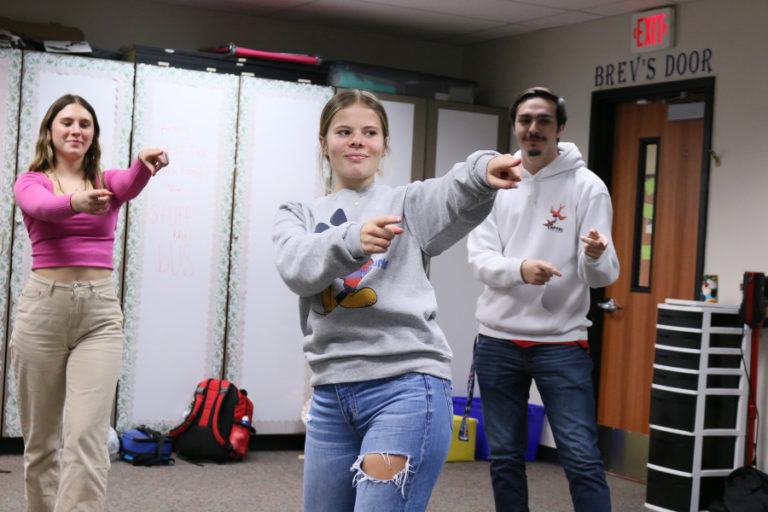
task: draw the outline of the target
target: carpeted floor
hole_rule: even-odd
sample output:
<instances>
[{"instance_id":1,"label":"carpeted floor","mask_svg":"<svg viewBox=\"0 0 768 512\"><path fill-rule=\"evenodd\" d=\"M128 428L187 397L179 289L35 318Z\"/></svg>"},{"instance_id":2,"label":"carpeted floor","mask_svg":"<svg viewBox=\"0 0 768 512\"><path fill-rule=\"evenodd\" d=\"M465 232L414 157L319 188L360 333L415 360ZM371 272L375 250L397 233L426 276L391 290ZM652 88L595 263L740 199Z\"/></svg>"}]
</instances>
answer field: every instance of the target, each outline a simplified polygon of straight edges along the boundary
<instances>
[{"instance_id":1,"label":"carpeted floor","mask_svg":"<svg viewBox=\"0 0 768 512\"><path fill-rule=\"evenodd\" d=\"M297 512L301 510L301 491L302 463L300 451L252 451L244 462L223 465L209 464L199 466L178 460L174 466L136 467L121 461L114 462L110 471L107 509L112 512ZM428 512L492 512L494 508L487 461L447 463L443 470L428 507ZM530 512L572 512L566 481L561 466L548 462L535 461L528 464ZM24 512L22 455L0 455L0 512ZM644 510L645 485L609 475L614 512L640 512Z\"/></svg>"}]
</instances>

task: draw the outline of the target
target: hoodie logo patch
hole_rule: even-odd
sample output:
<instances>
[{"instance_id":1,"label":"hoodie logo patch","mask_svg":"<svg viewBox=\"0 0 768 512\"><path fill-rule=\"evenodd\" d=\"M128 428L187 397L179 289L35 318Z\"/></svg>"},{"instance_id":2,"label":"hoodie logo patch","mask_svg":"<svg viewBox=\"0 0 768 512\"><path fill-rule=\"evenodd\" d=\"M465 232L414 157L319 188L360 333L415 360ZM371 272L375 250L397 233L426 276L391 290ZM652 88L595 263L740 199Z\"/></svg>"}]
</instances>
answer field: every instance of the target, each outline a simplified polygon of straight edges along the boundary
<instances>
[{"instance_id":1,"label":"hoodie logo patch","mask_svg":"<svg viewBox=\"0 0 768 512\"><path fill-rule=\"evenodd\" d=\"M563 228L557 225L558 221L564 221L567 217L562 212L565 206L561 204L557 210L555 210L554 206L550 206L550 213L552 216L552 218L547 218L543 226L550 231L563 232Z\"/></svg>"}]
</instances>

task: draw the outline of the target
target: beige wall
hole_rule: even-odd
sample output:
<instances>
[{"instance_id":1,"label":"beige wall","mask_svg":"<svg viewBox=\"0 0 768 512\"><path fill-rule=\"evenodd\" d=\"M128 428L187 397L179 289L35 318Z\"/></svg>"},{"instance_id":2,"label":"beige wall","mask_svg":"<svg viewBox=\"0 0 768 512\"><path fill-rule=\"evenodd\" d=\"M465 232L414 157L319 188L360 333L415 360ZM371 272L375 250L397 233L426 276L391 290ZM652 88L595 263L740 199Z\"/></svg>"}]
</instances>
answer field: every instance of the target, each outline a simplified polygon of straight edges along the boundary
<instances>
[{"instance_id":1,"label":"beige wall","mask_svg":"<svg viewBox=\"0 0 768 512\"><path fill-rule=\"evenodd\" d=\"M711 166L705 272L719 274L721 302L739 303L742 274L747 270L768 272L768 237L759 236L768 189L768 144L764 143L768 132L764 119L768 114L768 68L766 64L768 4L765 0L695 0L677 6L677 43L674 49L645 54L632 54L629 47L630 15L614 17L606 20L553 29L472 46L465 48L466 74L481 84L478 96L481 103L508 106L520 90L533 85L545 85L555 90L567 100L569 119L563 138L575 142L588 158L591 94L595 89L595 67L634 59L638 55L656 58L656 77L648 81L642 71L635 82L628 81L621 86L645 85L665 81L715 76L716 81L712 147L722 158L722 167ZM712 49L711 72L664 78L666 56L697 51L702 54L704 49Z\"/></svg>"},{"instance_id":2,"label":"beige wall","mask_svg":"<svg viewBox=\"0 0 768 512\"><path fill-rule=\"evenodd\" d=\"M768 49L768 0L696 0L676 6L677 42L675 48L641 55L656 58L656 76L650 81L642 71L636 81L613 86L636 86L665 81L715 76L714 122L711 147L722 157L722 166L711 165L704 271L720 275L720 302L739 304L741 300L740 285L744 271L768 272L768 236L765 229L768 200L768 150L766 120L768 116L768 67L766 56ZM591 95L594 90L612 88L595 86L595 67L633 60L638 54L631 54L629 43L631 15L623 15L604 20L553 29L465 47L465 75L481 83L477 101L495 105L509 105L520 90L533 85L545 85L555 90L566 99L570 116L562 139L574 141L588 159ZM712 49L711 72L664 77L666 56ZM759 388L765 390L768 373L768 336L764 329L761 338ZM760 462L768 466L768 428L764 420L760 424ZM760 392L758 406L764 417L768 409L768 393Z\"/></svg>"},{"instance_id":3,"label":"beige wall","mask_svg":"<svg viewBox=\"0 0 768 512\"><path fill-rule=\"evenodd\" d=\"M39 23L53 22L81 29L90 45L114 51L125 45L136 44L194 50L234 42L240 46L267 51L317 55L327 60L340 60L366 63L456 77L462 75L461 49L455 46L314 25L265 20L263 18L143 0L72 0L64 2L49 0L7 0L0 8L0 15L14 20Z\"/></svg>"}]
</instances>

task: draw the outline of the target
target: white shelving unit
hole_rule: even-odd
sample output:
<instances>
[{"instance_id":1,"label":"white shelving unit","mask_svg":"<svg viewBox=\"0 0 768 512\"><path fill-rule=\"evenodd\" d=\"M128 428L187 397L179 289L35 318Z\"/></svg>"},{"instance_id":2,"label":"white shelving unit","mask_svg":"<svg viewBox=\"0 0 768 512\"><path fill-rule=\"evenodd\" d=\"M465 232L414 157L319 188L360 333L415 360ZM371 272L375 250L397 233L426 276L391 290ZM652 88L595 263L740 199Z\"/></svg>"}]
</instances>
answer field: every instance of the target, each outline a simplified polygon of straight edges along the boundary
<instances>
[{"instance_id":1,"label":"white shelving unit","mask_svg":"<svg viewBox=\"0 0 768 512\"><path fill-rule=\"evenodd\" d=\"M646 508L660 512L690 512L707 511L709 502L722 497L723 483L728 474L744 463L749 387L747 372L750 362L750 329L739 321L738 306L668 299L658 306L657 336L650 413L650 440Z\"/></svg>"}]
</instances>

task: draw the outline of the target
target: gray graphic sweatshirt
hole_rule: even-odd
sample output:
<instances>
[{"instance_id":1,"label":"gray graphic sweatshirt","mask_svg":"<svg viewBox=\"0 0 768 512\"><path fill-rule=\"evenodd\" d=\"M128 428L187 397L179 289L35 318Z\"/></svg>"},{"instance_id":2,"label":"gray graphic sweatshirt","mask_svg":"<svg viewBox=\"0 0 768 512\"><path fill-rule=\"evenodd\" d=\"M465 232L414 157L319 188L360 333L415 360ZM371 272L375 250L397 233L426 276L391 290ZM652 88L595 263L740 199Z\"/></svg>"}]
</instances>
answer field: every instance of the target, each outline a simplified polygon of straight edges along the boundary
<instances>
[{"instance_id":1,"label":"gray graphic sweatshirt","mask_svg":"<svg viewBox=\"0 0 768 512\"><path fill-rule=\"evenodd\" d=\"M277 270L288 287L299 296L300 321L304 337L304 351L313 373L311 385L364 381L390 377L412 372L424 373L447 379L451 378L450 363L452 352L436 321L437 309L436 297L426 273L430 258L438 255L463 237L486 217L492 207L496 191L486 181L486 164L499 153L478 150L465 161L457 164L445 176L394 188L375 183L358 190L345 189L307 203L290 202L281 205L275 219L273 238ZM403 232L395 237L386 253L370 255L363 254L360 236L361 227L372 217L401 216Z\"/></svg>"}]
</instances>

